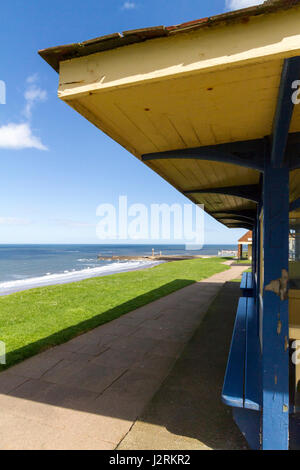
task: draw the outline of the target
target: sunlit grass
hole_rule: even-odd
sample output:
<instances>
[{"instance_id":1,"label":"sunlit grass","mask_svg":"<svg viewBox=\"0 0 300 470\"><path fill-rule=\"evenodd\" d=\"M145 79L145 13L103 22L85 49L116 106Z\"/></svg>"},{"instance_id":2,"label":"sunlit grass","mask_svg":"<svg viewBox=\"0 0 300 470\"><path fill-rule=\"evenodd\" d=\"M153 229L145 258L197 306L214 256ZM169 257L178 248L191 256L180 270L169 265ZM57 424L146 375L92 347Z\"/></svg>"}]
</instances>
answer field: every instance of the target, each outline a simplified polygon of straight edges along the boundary
<instances>
[{"instance_id":1,"label":"sunlit grass","mask_svg":"<svg viewBox=\"0 0 300 470\"><path fill-rule=\"evenodd\" d=\"M114 319L130 311L197 281L230 268L221 263L225 260L218 258L204 259L180 261L164 263L152 268L136 271L88 279L68 284L38 288L6 296L0 297L0 339L6 343L7 361L7 367L52 346L65 342L73 337Z\"/></svg>"}]
</instances>

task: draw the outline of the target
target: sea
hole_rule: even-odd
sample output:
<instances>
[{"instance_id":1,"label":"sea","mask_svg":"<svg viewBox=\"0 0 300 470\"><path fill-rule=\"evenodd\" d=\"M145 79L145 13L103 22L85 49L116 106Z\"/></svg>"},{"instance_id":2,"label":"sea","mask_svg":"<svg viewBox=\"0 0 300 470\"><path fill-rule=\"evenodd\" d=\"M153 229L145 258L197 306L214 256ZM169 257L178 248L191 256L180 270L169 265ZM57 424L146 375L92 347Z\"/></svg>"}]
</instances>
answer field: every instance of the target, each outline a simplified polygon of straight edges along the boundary
<instances>
[{"instance_id":1,"label":"sea","mask_svg":"<svg viewBox=\"0 0 300 470\"><path fill-rule=\"evenodd\" d=\"M89 244L75 245L18 245L9 244L0 246L0 296L36 287L73 282L87 278L147 268L158 264L160 262L127 260L118 261L98 260L98 255L105 256L134 256L151 255L153 247L156 254L171 255L194 255L217 256L220 250L235 250L237 245L204 245L201 250L187 251L183 245L93 245Z\"/></svg>"}]
</instances>

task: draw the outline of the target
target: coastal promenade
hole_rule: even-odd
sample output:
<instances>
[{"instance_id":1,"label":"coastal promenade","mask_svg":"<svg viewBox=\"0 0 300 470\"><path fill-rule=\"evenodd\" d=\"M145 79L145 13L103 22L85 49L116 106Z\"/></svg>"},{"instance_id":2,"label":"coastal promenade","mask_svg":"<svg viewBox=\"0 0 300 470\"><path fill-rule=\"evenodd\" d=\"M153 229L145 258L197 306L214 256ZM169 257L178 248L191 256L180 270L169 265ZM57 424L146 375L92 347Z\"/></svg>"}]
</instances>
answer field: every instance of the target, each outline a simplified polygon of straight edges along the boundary
<instances>
[{"instance_id":1,"label":"coastal promenade","mask_svg":"<svg viewBox=\"0 0 300 470\"><path fill-rule=\"evenodd\" d=\"M207 279L184 288L73 339L69 342L48 350L11 368L0 374L0 398L1 414L0 433L1 449L111 449L122 448L122 442L126 442L134 425L172 370L175 364L198 328L209 307L225 282L238 278L247 267L243 266L233 266L228 270L217 274ZM133 449L137 447L133 442L124 447ZM208 356L209 348L205 349L201 356ZM199 362L199 374L203 360ZM193 447L198 446L195 440Z\"/></svg>"}]
</instances>

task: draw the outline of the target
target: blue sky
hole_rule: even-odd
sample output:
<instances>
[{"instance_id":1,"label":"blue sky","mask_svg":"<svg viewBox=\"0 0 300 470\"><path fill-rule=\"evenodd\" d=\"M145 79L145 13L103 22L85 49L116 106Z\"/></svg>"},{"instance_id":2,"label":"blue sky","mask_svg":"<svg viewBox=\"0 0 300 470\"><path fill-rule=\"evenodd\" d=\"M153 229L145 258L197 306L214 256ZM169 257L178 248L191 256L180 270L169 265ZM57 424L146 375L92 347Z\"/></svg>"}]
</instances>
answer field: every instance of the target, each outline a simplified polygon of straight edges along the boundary
<instances>
[{"instance_id":1,"label":"blue sky","mask_svg":"<svg viewBox=\"0 0 300 470\"><path fill-rule=\"evenodd\" d=\"M11 0L1 4L1 57L0 80L6 83L6 104L0 104L0 150L1 172L0 201L0 243L98 243L95 230L97 206L102 203L116 203L120 195L127 195L129 203L188 203L187 199L153 172L57 98L57 74L36 54L39 49L61 44L76 42L119 31L162 24L167 25L175 24L263 2L247 0L211 0L206 2L198 0L88 0L81 2L54 0ZM205 219L206 243L235 243L245 230L229 230L206 215Z\"/></svg>"}]
</instances>

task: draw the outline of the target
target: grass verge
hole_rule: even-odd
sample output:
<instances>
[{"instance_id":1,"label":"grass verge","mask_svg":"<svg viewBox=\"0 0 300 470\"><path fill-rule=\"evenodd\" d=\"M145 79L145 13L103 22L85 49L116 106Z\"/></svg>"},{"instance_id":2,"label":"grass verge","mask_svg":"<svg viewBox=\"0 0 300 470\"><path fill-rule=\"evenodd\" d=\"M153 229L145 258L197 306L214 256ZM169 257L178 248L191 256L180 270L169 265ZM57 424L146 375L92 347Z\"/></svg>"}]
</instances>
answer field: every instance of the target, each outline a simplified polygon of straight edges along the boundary
<instances>
[{"instance_id":1,"label":"grass verge","mask_svg":"<svg viewBox=\"0 0 300 470\"><path fill-rule=\"evenodd\" d=\"M0 297L0 340L5 342L6 348L6 366L0 366L0 371L18 362L52 346L65 342L78 335L121 316L126 313L188 285L229 269L220 258L206 259L179 261L162 264L148 269L94 278L68 284L38 288L6 296Z\"/></svg>"}]
</instances>

